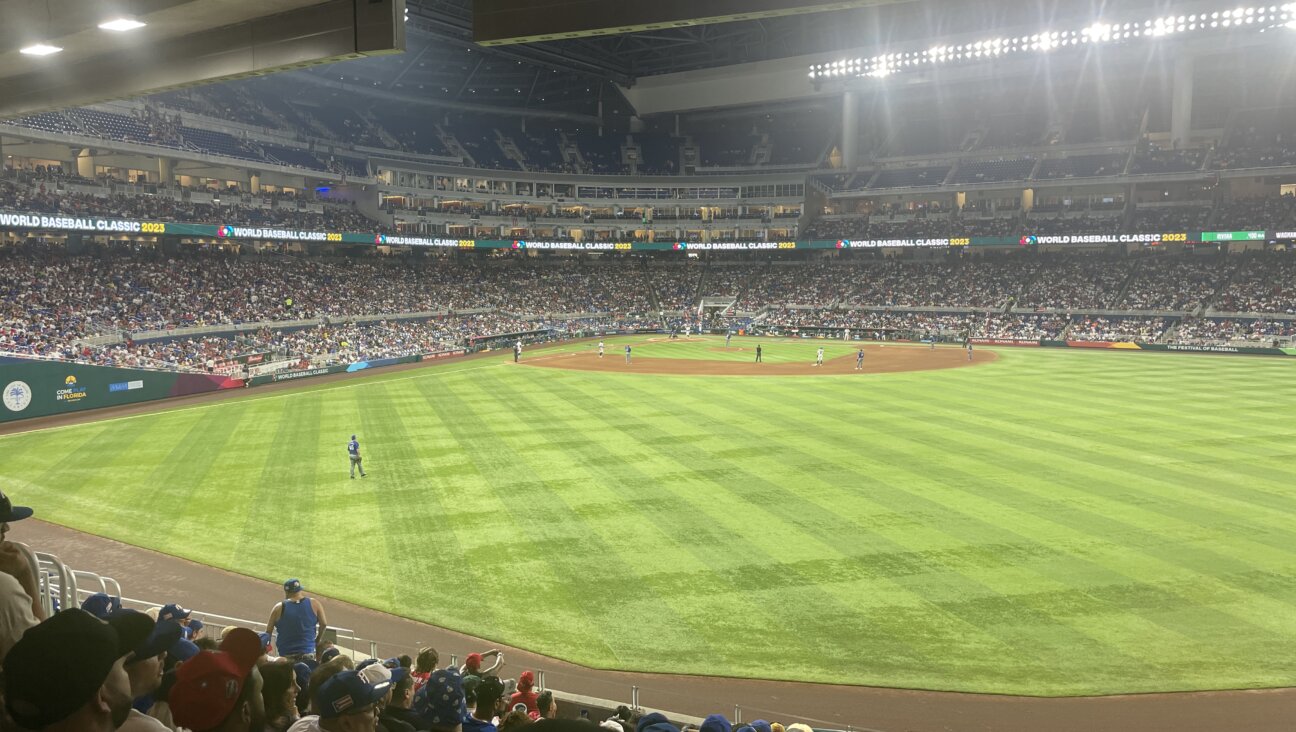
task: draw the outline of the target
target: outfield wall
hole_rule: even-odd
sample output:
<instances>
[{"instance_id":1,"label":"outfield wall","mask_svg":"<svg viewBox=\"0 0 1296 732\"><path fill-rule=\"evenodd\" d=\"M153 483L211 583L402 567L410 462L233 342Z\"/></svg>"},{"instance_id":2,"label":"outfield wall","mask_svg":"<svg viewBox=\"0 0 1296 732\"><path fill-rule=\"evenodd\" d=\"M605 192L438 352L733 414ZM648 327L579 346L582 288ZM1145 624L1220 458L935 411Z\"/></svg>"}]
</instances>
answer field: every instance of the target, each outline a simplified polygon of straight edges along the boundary
<instances>
[{"instance_id":1,"label":"outfield wall","mask_svg":"<svg viewBox=\"0 0 1296 732\"><path fill-rule=\"evenodd\" d=\"M1194 353L1216 353L1246 355L1285 356L1296 356L1296 348L1281 348L1253 346L1178 344L1164 344L1158 343L1113 341L1042 340L973 338L970 342L981 345L993 345L1096 349L1130 351L1148 351Z\"/></svg>"},{"instance_id":2,"label":"outfield wall","mask_svg":"<svg viewBox=\"0 0 1296 732\"><path fill-rule=\"evenodd\" d=\"M219 374L199 374L107 367L48 360L3 356L0 360L0 383L2 402L0 409L0 422L58 415L215 391L244 386L244 381Z\"/></svg>"}]
</instances>

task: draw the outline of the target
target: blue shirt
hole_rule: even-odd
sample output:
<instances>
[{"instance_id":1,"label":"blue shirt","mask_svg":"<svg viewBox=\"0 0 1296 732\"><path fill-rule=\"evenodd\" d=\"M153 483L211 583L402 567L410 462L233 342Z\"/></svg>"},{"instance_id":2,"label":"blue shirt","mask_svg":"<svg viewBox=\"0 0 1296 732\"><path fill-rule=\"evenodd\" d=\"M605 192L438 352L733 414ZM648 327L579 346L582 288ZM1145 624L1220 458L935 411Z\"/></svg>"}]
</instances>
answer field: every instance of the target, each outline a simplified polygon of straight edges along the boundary
<instances>
[{"instance_id":1,"label":"blue shirt","mask_svg":"<svg viewBox=\"0 0 1296 732\"><path fill-rule=\"evenodd\" d=\"M628 355L631 351L631 348L628 344L625 348L625 351Z\"/></svg>"},{"instance_id":2,"label":"blue shirt","mask_svg":"<svg viewBox=\"0 0 1296 732\"><path fill-rule=\"evenodd\" d=\"M314 654L315 650L315 642L318 624L318 618L308 597L299 601L285 600L281 605L281 614L274 629L278 634L276 646L280 655Z\"/></svg>"},{"instance_id":3,"label":"blue shirt","mask_svg":"<svg viewBox=\"0 0 1296 732\"><path fill-rule=\"evenodd\" d=\"M353 439L349 442L347 447L349 455L354 456L358 456L359 452L359 445L358 441Z\"/></svg>"}]
</instances>

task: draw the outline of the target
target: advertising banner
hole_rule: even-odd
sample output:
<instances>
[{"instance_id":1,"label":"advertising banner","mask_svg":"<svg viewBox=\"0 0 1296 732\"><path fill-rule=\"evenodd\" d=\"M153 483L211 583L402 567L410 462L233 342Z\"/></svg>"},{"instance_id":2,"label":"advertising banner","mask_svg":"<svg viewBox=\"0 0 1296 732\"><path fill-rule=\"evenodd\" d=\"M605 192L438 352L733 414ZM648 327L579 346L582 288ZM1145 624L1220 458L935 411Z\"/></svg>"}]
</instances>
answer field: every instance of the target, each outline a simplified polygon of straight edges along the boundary
<instances>
[{"instance_id":1,"label":"advertising banner","mask_svg":"<svg viewBox=\"0 0 1296 732\"><path fill-rule=\"evenodd\" d=\"M1042 344L1040 340L1013 339L995 338L974 338L970 339L973 344L984 345L998 345L1022 347L1038 347Z\"/></svg>"},{"instance_id":2,"label":"advertising banner","mask_svg":"<svg viewBox=\"0 0 1296 732\"><path fill-rule=\"evenodd\" d=\"M0 357L0 421L9 421L69 413L213 391L243 386L243 381L218 374L193 374L118 368L13 357Z\"/></svg>"}]
</instances>

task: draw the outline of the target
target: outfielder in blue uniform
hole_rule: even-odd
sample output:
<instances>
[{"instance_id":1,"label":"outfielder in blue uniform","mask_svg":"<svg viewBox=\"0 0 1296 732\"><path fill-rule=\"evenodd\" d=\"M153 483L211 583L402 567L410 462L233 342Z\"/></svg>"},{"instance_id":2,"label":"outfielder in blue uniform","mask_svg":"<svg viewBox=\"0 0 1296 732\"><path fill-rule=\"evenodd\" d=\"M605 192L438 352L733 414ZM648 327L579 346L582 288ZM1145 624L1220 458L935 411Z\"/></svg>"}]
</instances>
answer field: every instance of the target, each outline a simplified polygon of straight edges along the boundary
<instances>
[{"instance_id":1,"label":"outfielder in blue uniform","mask_svg":"<svg viewBox=\"0 0 1296 732\"><path fill-rule=\"evenodd\" d=\"M357 440L356 435L352 435L347 447L350 463L350 477L354 480L357 468L359 469L362 479L366 475L362 465L362 461L359 444Z\"/></svg>"},{"instance_id":2,"label":"outfielder in blue uniform","mask_svg":"<svg viewBox=\"0 0 1296 732\"><path fill-rule=\"evenodd\" d=\"M626 345L624 350L625 354L625 360L627 364L631 364L631 352L632 350L630 345Z\"/></svg>"},{"instance_id":3,"label":"outfielder in blue uniform","mask_svg":"<svg viewBox=\"0 0 1296 732\"><path fill-rule=\"evenodd\" d=\"M865 356L863 347L860 347L857 352L857 359L855 369L858 370L862 370Z\"/></svg>"}]
</instances>

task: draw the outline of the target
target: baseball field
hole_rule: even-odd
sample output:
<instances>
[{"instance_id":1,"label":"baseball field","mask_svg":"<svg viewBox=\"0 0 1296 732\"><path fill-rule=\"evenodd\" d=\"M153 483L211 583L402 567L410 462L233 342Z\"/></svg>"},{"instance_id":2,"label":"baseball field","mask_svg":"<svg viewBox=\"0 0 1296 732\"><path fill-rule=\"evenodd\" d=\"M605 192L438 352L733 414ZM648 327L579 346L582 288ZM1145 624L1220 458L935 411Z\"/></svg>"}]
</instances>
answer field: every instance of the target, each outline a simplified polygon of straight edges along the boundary
<instances>
[{"instance_id":1,"label":"baseball field","mask_svg":"<svg viewBox=\"0 0 1296 732\"><path fill-rule=\"evenodd\" d=\"M663 341L639 337L610 338L602 361L590 341L526 352L517 366L510 353L280 390L250 390L231 399L0 437L0 480L16 501L57 523L269 580L298 576L313 591L596 667L996 693L1057 695L1292 686L1296 678L1296 364L1280 359L1047 349L976 350L971 366L959 349L870 344L860 372L851 345L827 341L824 367L812 366L819 342L762 340L764 365L753 364L756 339ZM346 442L357 434L368 477L349 479Z\"/></svg>"}]
</instances>

